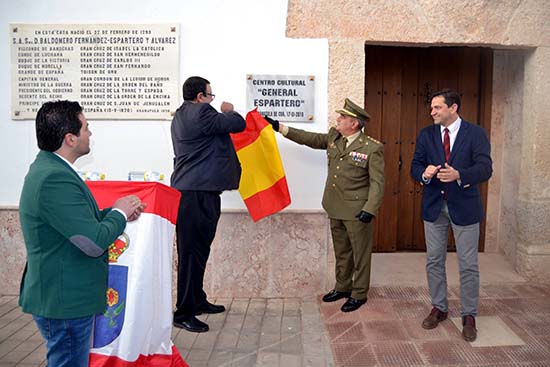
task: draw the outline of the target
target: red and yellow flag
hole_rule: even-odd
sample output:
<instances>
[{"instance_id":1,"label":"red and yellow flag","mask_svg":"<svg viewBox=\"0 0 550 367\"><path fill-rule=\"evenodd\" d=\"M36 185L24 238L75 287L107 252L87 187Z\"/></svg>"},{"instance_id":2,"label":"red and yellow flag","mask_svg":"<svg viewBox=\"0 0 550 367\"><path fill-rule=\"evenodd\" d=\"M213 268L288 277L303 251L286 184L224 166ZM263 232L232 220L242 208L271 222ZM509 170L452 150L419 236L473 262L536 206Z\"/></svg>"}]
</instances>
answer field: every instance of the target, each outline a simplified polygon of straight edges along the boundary
<instances>
[{"instance_id":1,"label":"red and yellow flag","mask_svg":"<svg viewBox=\"0 0 550 367\"><path fill-rule=\"evenodd\" d=\"M239 191L252 218L255 222L279 211L289 205L291 201L287 183L274 132L269 123L255 109L247 113L246 120L246 128L242 133L230 134L242 167L242 173L239 187Z\"/></svg>"}]
</instances>

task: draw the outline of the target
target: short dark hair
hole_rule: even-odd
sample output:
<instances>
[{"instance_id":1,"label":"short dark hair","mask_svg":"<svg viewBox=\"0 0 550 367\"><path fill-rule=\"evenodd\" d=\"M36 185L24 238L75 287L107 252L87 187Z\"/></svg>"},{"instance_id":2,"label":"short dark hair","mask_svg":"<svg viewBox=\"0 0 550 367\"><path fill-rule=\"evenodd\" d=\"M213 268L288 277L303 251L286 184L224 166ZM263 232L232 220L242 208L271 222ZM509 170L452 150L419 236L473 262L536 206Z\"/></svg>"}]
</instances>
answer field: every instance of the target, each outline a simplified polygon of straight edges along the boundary
<instances>
[{"instance_id":1,"label":"short dark hair","mask_svg":"<svg viewBox=\"0 0 550 367\"><path fill-rule=\"evenodd\" d=\"M57 150L61 147L65 134L70 133L79 136L82 125L79 116L82 112L82 108L78 102L63 100L65 101L55 101L45 102L38 111L36 118L36 134L38 146L41 150L53 152Z\"/></svg>"},{"instance_id":2,"label":"short dark hair","mask_svg":"<svg viewBox=\"0 0 550 367\"><path fill-rule=\"evenodd\" d=\"M440 96L444 98L444 103L449 107L456 103L457 107L457 112L460 110L461 102L459 94L454 90L447 88L446 88L439 91L437 91L431 95L431 100L432 98Z\"/></svg>"},{"instance_id":3,"label":"short dark hair","mask_svg":"<svg viewBox=\"0 0 550 367\"><path fill-rule=\"evenodd\" d=\"M205 96L207 92L206 87L210 82L204 78L197 76L192 76L185 81L183 85L182 92L184 100L187 101L196 99L198 93L202 92Z\"/></svg>"}]
</instances>

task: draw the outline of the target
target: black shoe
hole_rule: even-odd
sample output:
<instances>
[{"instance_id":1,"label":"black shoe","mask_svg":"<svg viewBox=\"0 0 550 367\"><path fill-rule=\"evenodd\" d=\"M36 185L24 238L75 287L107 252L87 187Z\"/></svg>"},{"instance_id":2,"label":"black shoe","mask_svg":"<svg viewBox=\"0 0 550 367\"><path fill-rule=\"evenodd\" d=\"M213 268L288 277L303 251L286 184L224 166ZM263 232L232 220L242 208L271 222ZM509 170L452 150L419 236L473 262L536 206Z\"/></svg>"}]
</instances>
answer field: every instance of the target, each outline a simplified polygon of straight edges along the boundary
<instances>
[{"instance_id":1,"label":"black shoe","mask_svg":"<svg viewBox=\"0 0 550 367\"><path fill-rule=\"evenodd\" d=\"M205 323L193 316L189 319L185 321L180 322L174 321L173 324L175 327L182 328L188 331L200 333L201 332L206 332L210 329L209 328L208 324Z\"/></svg>"},{"instance_id":2,"label":"black shoe","mask_svg":"<svg viewBox=\"0 0 550 367\"><path fill-rule=\"evenodd\" d=\"M343 312L351 312L356 310L360 307L365 303L367 302L367 299L361 300L356 299L351 297L342 305L341 310Z\"/></svg>"},{"instance_id":3,"label":"black shoe","mask_svg":"<svg viewBox=\"0 0 550 367\"><path fill-rule=\"evenodd\" d=\"M351 296L351 292L343 292L335 290L331 290L331 291L323 296L322 301L325 302L333 302L343 298L347 298Z\"/></svg>"},{"instance_id":4,"label":"black shoe","mask_svg":"<svg viewBox=\"0 0 550 367\"><path fill-rule=\"evenodd\" d=\"M224 312L226 310L224 306L222 305L216 305L208 302L208 301L204 301L206 302L197 307L196 312L195 310L195 315L208 314L215 314Z\"/></svg>"}]
</instances>

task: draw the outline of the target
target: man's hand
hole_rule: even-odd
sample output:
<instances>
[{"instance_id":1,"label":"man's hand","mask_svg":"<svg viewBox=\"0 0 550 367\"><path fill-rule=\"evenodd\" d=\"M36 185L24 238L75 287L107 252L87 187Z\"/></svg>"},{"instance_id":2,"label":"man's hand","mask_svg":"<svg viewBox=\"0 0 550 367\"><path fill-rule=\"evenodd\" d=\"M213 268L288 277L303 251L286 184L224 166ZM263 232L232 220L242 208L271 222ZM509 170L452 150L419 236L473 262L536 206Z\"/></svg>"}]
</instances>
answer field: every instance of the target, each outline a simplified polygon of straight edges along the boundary
<instances>
[{"instance_id":1,"label":"man's hand","mask_svg":"<svg viewBox=\"0 0 550 367\"><path fill-rule=\"evenodd\" d=\"M424 179L429 180L431 180L437 173L441 168L441 165L433 166L435 165L428 165L425 170L423 174Z\"/></svg>"},{"instance_id":2,"label":"man's hand","mask_svg":"<svg viewBox=\"0 0 550 367\"><path fill-rule=\"evenodd\" d=\"M359 219L359 221L363 222L364 223L370 223L371 221L374 217L373 215L363 210L361 210L355 217Z\"/></svg>"},{"instance_id":3,"label":"man's hand","mask_svg":"<svg viewBox=\"0 0 550 367\"><path fill-rule=\"evenodd\" d=\"M141 214L147 205L146 203L141 203L141 205L128 217L127 221L130 222L135 220L138 219Z\"/></svg>"},{"instance_id":4,"label":"man's hand","mask_svg":"<svg viewBox=\"0 0 550 367\"><path fill-rule=\"evenodd\" d=\"M223 101L220 107L220 110L224 113L231 112L235 109L234 108L233 104Z\"/></svg>"},{"instance_id":5,"label":"man's hand","mask_svg":"<svg viewBox=\"0 0 550 367\"><path fill-rule=\"evenodd\" d=\"M279 122L278 120L274 120L268 116L267 115L263 115L264 119L269 123L270 123L273 128L274 131L278 132L279 130Z\"/></svg>"},{"instance_id":6,"label":"man's hand","mask_svg":"<svg viewBox=\"0 0 550 367\"><path fill-rule=\"evenodd\" d=\"M143 210L147 204L141 202L141 200L135 195L130 195L120 198L113 203L113 207L123 211L126 215L129 222L138 218Z\"/></svg>"},{"instance_id":7,"label":"man's hand","mask_svg":"<svg viewBox=\"0 0 550 367\"><path fill-rule=\"evenodd\" d=\"M456 170L451 166L446 163L445 162L445 166L439 170L437 174L437 178L442 182L446 183L455 181L460 179L460 176L459 171Z\"/></svg>"}]
</instances>

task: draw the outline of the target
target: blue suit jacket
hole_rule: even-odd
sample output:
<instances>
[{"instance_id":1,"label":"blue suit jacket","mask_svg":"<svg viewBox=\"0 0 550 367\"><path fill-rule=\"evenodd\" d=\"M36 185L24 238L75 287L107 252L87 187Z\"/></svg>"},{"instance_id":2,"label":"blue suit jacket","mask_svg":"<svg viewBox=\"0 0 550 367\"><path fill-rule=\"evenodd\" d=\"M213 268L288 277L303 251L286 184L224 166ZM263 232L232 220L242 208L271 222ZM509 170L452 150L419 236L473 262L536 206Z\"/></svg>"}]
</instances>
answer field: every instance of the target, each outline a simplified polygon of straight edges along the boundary
<instances>
[{"instance_id":1,"label":"blue suit jacket","mask_svg":"<svg viewBox=\"0 0 550 367\"><path fill-rule=\"evenodd\" d=\"M416 147L411 167L411 174L414 179L424 185L422 203L422 216L425 221L434 222L438 217L442 208L445 192L447 192L447 204L452 222L458 225L468 225L480 222L483 216L483 211L481 197L478 185L492 176L492 161L490 155L490 144L485 130L478 126L462 120L460 128L453 146L448 164L460 172L460 186L457 182L443 183L434 176L429 183L424 183L421 176L428 165L444 166L445 162L444 150L439 125L433 124L421 130L417 139Z\"/></svg>"}]
</instances>

